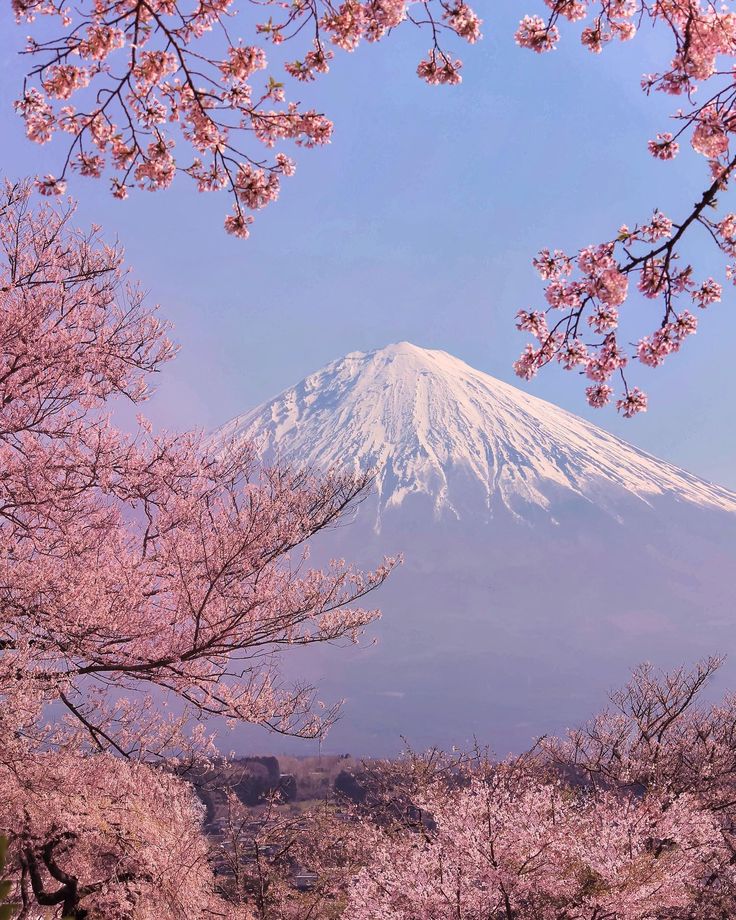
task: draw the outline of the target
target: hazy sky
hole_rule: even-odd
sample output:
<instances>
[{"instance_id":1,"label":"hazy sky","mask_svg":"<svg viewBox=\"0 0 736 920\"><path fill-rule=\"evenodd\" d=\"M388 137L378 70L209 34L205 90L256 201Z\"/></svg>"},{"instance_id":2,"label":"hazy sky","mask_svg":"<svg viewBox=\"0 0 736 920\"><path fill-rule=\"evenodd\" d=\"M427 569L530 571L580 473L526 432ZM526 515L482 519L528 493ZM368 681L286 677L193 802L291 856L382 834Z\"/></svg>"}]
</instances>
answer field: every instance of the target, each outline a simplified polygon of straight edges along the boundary
<instances>
[{"instance_id":1,"label":"hazy sky","mask_svg":"<svg viewBox=\"0 0 736 920\"><path fill-rule=\"evenodd\" d=\"M702 321L700 333L660 371L637 370L637 381L650 395L650 412L630 422L586 408L580 379L553 368L528 385L515 378L510 366L525 340L514 328L514 311L542 303L541 287L529 261L541 246L578 247L610 237L619 225L647 219L656 205L676 220L699 194L706 177L705 162L688 151L673 163L657 164L646 152L646 139L666 128L667 100L648 100L639 90L639 75L658 66L651 40L616 45L597 58L579 48L575 29L567 29L561 50L541 58L515 47L512 34L523 7L502 1L486 19L483 43L464 49L464 83L459 87L427 87L413 75L426 40L409 27L384 43L338 57L329 75L300 95L312 99L337 123L332 146L300 154L297 175L284 183L281 201L259 216L247 243L227 238L220 226L229 204L224 195L197 195L183 179L169 192L136 192L123 204L109 198L106 183L77 178L69 189L81 199L80 218L99 222L122 241L141 281L173 322L182 353L165 372L147 415L167 427L214 426L249 408L348 351L372 349L399 340L447 350L483 370L585 416L638 445L703 476L736 489L736 439L733 402L736 325L733 287ZM14 26L6 3L0 14L0 131L3 173L12 177L35 171L58 172L61 147L37 148L27 142L10 104L19 91L23 62L16 57L26 30ZM695 244L703 270L722 270L718 254L702 240ZM648 312L652 328L657 318L652 305L631 306Z\"/></svg>"}]
</instances>

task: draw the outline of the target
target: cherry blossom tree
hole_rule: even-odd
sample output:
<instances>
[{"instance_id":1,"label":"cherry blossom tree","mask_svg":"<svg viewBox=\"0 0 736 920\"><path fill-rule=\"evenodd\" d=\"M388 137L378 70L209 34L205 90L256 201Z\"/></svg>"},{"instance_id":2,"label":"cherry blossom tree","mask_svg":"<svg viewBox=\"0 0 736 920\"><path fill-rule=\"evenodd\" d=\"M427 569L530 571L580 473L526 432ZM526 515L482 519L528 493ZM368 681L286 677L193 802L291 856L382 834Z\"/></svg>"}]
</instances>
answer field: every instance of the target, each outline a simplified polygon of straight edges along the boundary
<instances>
[{"instance_id":1,"label":"cherry blossom tree","mask_svg":"<svg viewBox=\"0 0 736 920\"><path fill-rule=\"evenodd\" d=\"M686 796L674 802L654 794L644 797L600 790L595 794L576 792L568 785L522 773L512 763L494 767L489 775L475 775L455 790L442 784L428 788L415 804L431 817L431 826L423 822L401 834L375 826L373 856L350 888L346 920L366 920L377 916L399 920L444 917L545 920L573 917L585 920L662 917L690 907L692 886L724 861L716 820Z\"/></svg>"},{"instance_id":2,"label":"cherry blossom tree","mask_svg":"<svg viewBox=\"0 0 736 920\"><path fill-rule=\"evenodd\" d=\"M731 693L719 704L703 705L702 691L721 663L721 659L713 658L702 662L691 670L682 668L670 673L658 674L649 664L638 668L627 686L612 696L612 706L583 727L570 732L567 738L542 741L542 748L553 764L574 772L595 788L619 787L644 795L650 790L659 790L673 801L694 800L718 823L724 857L723 862L699 877L693 890L691 911L686 916L699 919L730 916L736 913L736 699Z\"/></svg>"},{"instance_id":3,"label":"cherry blossom tree","mask_svg":"<svg viewBox=\"0 0 736 920\"><path fill-rule=\"evenodd\" d=\"M361 870L349 881L344 918L358 920L375 917L418 920L441 917L500 920L712 920L736 914L736 848L736 704L731 696L716 706L702 703L702 691L721 661L712 658L691 669L659 674L648 664L637 669L628 685L612 696L612 707L563 739L543 739L527 754L497 764L483 755L438 757L437 753L367 768L362 780L367 794L355 811L353 839L359 841Z\"/></svg>"},{"instance_id":4,"label":"cherry blossom tree","mask_svg":"<svg viewBox=\"0 0 736 920\"><path fill-rule=\"evenodd\" d=\"M1 800L4 825L9 826L13 840L11 850L20 872L18 898L22 910L12 915L22 918L61 917L82 920L89 918L123 918L216 917L250 920L246 905L232 906L217 894L211 866L210 845L202 832L201 809L188 784L166 772L106 754L90 756L68 751L30 754L16 745L3 751Z\"/></svg>"},{"instance_id":5,"label":"cherry blossom tree","mask_svg":"<svg viewBox=\"0 0 736 920\"><path fill-rule=\"evenodd\" d=\"M202 883L203 851L196 808L187 801L183 785L149 764L206 754L212 743L205 726L208 716L258 723L279 732L308 737L320 736L335 714L330 706L320 713L310 686L286 684L280 673L280 651L296 646L354 640L379 614L356 603L385 579L394 561L366 574L338 560L323 569L308 568L305 542L338 521L364 490L366 479L259 467L253 448L206 444L198 434L155 435L144 418L131 436L116 429L110 414L115 397L138 403L146 397L148 380L174 352L165 329L123 268L121 251L104 243L96 229L85 235L72 227L72 208L33 205L30 187L5 185L0 202L0 524L0 738L0 811L16 865L24 870L24 898L40 905L61 905L67 916L198 916L196 905L212 888ZM153 863L159 858L190 867L194 895ZM191 907L157 912L158 898L193 898ZM98 904L116 904L130 901L130 913ZM171 798L172 814L164 813L162 803Z\"/></svg>"}]
</instances>

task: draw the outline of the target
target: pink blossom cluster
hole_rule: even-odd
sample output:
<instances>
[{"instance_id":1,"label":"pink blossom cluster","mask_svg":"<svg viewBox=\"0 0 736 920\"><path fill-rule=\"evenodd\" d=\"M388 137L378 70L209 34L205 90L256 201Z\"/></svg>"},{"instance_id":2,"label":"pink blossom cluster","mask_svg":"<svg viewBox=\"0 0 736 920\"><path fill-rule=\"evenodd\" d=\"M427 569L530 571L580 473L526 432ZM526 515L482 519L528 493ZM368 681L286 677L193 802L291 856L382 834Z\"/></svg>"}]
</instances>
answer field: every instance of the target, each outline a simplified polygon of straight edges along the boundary
<instances>
[{"instance_id":1,"label":"pink blossom cluster","mask_svg":"<svg viewBox=\"0 0 736 920\"><path fill-rule=\"evenodd\" d=\"M588 0L544 0L551 11L546 19L536 15L523 17L516 33L517 44L539 53L552 50L557 46L560 38L558 23L561 18L570 22L591 21L581 31L581 43L594 53L600 53L604 45L616 38L623 41L633 38L636 33L635 17L639 9L634 0L602 0L599 10L591 10L596 5Z\"/></svg>"},{"instance_id":2,"label":"pink blossom cluster","mask_svg":"<svg viewBox=\"0 0 736 920\"><path fill-rule=\"evenodd\" d=\"M421 60L417 68L417 75L431 85L447 84L452 85L459 84L462 80L460 73L462 65L461 61L457 59L453 60L440 51L429 49L426 59Z\"/></svg>"},{"instance_id":3,"label":"pink blossom cluster","mask_svg":"<svg viewBox=\"0 0 736 920\"><path fill-rule=\"evenodd\" d=\"M673 159L679 153L679 144L675 141L671 132L657 133L656 140L650 140L648 143L649 152L658 159L667 160Z\"/></svg>"},{"instance_id":4,"label":"pink blossom cluster","mask_svg":"<svg viewBox=\"0 0 736 920\"><path fill-rule=\"evenodd\" d=\"M724 117L724 113L714 106L709 105L700 110L695 121L695 126L692 136L692 145L695 150L710 159L715 159L728 153L729 147L729 124Z\"/></svg>"},{"instance_id":5,"label":"pink blossom cluster","mask_svg":"<svg viewBox=\"0 0 736 920\"><path fill-rule=\"evenodd\" d=\"M93 0L86 0L71 14L62 0L13 0L16 19L33 24L38 17L54 17L62 28L57 36L30 37L27 52L34 61L23 96L14 103L32 141L44 144L60 133L71 135L70 150L60 174L38 181L43 194L63 194L69 169L91 178L109 177L113 196L124 199L133 186L152 191L168 188L178 173L190 175L200 191L228 190L233 197L233 213L224 220L227 231L245 238L253 218L250 201L258 201L258 208L277 199L281 178L287 175L277 158L269 158L263 151L287 143L311 148L329 143L333 124L321 113L287 101L283 82L264 72L269 64L262 44L232 38L233 0L204 0L190 10L174 0L126 0L111 7ZM461 62L444 51L439 40L447 33L473 44L480 38L480 19L464 1L429 0L418 19L406 0L345 0L337 5L328 0L289 5L267 0L275 15L255 26L255 38L279 44L303 33L305 27L313 26L316 36L302 58L285 62L286 73L298 82L311 81L328 70L333 53L328 44L352 52L363 40L377 41L405 22L431 26L433 47L417 71L429 83L459 83ZM243 194L240 178L246 168L271 174L267 196ZM200 48L199 40L213 33L220 36L220 56L211 39Z\"/></svg>"},{"instance_id":6,"label":"pink blossom cluster","mask_svg":"<svg viewBox=\"0 0 736 920\"><path fill-rule=\"evenodd\" d=\"M529 49L539 53L551 50L555 47L559 39L559 31L554 24L550 24L540 17L527 15L523 18L515 35L516 42L520 47Z\"/></svg>"},{"instance_id":7,"label":"pink blossom cluster","mask_svg":"<svg viewBox=\"0 0 736 920\"><path fill-rule=\"evenodd\" d=\"M670 355L680 350L685 339L696 332L697 322L692 313L679 307L679 300L684 297L701 310L721 300L722 286L711 277L698 285L693 278L692 265L680 265L675 248L685 226L675 224L660 211L655 211L649 223L630 228L623 224L614 240L582 248L575 257L558 250L542 250L532 262L545 286L545 311L518 311L517 328L531 334L537 342L528 345L514 366L519 377L530 379L545 365L555 360L567 370L577 370L595 383L586 387L587 403L596 409L607 405L615 394L610 380L615 374L621 378L623 392L615 407L627 418L647 409L647 396L637 387L629 388L624 371L632 357L648 367L658 367ZM652 334L641 336L630 354L620 341L620 309L629 300L631 275L636 279L636 290L647 299L662 302L661 322ZM710 193L703 198L688 221L701 221L728 256L736 252L736 219L730 214L717 224L703 212L711 199ZM585 327L600 338L586 339ZM718 186L717 179L712 188L714 193Z\"/></svg>"},{"instance_id":8,"label":"pink blossom cluster","mask_svg":"<svg viewBox=\"0 0 736 920\"><path fill-rule=\"evenodd\" d=\"M444 20L452 31L471 44L481 39L481 21L477 14L465 3L461 0L455 4L447 7L443 15Z\"/></svg>"},{"instance_id":9,"label":"pink blossom cluster","mask_svg":"<svg viewBox=\"0 0 736 920\"><path fill-rule=\"evenodd\" d=\"M310 82L315 80L317 75L327 73L329 69L329 63L334 56L333 52L325 49L319 42L314 49L307 52L302 61L298 60L289 62L285 66L288 73L296 79L302 82Z\"/></svg>"},{"instance_id":10,"label":"pink blossom cluster","mask_svg":"<svg viewBox=\"0 0 736 920\"><path fill-rule=\"evenodd\" d=\"M685 310L674 322L665 323L650 336L643 337L637 344L637 356L642 363L654 367L659 366L668 355L679 350L683 341L686 337L695 333L697 329L697 321L695 317Z\"/></svg>"}]
</instances>

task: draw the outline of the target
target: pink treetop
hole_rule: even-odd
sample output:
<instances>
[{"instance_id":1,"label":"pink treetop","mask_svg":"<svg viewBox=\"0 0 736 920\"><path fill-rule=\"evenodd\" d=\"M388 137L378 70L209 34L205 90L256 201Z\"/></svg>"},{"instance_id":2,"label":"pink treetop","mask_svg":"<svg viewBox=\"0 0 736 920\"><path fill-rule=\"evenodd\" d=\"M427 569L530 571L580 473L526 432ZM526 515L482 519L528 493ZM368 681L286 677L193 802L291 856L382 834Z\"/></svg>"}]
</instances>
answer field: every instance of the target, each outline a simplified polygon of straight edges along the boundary
<instances>
[{"instance_id":1,"label":"pink treetop","mask_svg":"<svg viewBox=\"0 0 736 920\"><path fill-rule=\"evenodd\" d=\"M696 667L659 675L649 665L638 668L628 686L612 696L613 707L564 739L542 739L529 753L497 763L481 751L448 755L435 751L356 766L351 799L338 798L315 811L291 809L274 798L255 814L231 799L223 829L223 853L230 870L227 888L234 903L246 900L260 920L333 916L349 920L436 920L453 917L463 920L716 920L736 915L735 839L736 791L734 709L731 699L711 708L699 705L700 692L719 662L714 658ZM312 874L313 885L304 893L293 886L294 866Z\"/></svg>"},{"instance_id":2,"label":"pink treetop","mask_svg":"<svg viewBox=\"0 0 736 920\"><path fill-rule=\"evenodd\" d=\"M246 906L233 904L218 896L210 862L210 844L202 833L202 809L192 795L188 784L164 771L104 754L85 756L67 751L29 755L14 744L5 744L0 769L0 801L4 828L13 829L13 856L20 869L20 920L54 917L88 920L94 918L157 920L164 918L222 918L226 920L251 920L252 915Z\"/></svg>"},{"instance_id":3,"label":"pink treetop","mask_svg":"<svg viewBox=\"0 0 736 920\"><path fill-rule=\"evenodd\" d=\"M415 803L432 816L432 829L398 836L379 828L374 830L374 856L350 889L346 920L365 920L379 916L388 920L415 920L445 916L515 920L557 920L571 916L583 920L640 920L689 906L691 885L721 857L719 833L713 819L685 797L669 807L654 795L644 800L602 792L594 796L576 795L559 784L527 778L520 781L512 767L501 767L493 778L476 778L460 789L432 788ZM651 843L667 840L666 853Z\"/></svg>"}]
</instances>

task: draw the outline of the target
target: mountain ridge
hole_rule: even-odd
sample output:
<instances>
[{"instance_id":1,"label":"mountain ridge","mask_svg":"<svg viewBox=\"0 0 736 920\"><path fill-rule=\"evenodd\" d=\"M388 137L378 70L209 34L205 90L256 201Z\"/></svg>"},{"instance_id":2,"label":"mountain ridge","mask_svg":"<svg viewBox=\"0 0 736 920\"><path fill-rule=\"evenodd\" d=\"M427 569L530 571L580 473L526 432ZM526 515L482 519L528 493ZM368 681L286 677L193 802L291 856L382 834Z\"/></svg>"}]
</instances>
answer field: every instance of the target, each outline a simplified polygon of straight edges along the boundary
<instances>
[{"instance_id":1,"label":"mountain ridge","mask_svg":"<svg viewBox=\"0 0 736 920\"><path fill-rule=\"evenodd\" d=\"M540 510L553 515L555 501L566 491L615 512L616 492L623 491L648 503L667 492L682 501L736 513L736 493L711 483L635 447L586 420L475 369L447 353L402 342L368 352L352 352L313 373L267 402L225 424L217 433L224 439L256 439L268 459L282 459L324 468L349 465L375 469L379 512L396 507L415 494L431 499L435 514L450 513L461 518L470 504L492 517L501 507L522 519Z\"/></svg>"}]
</instances>

